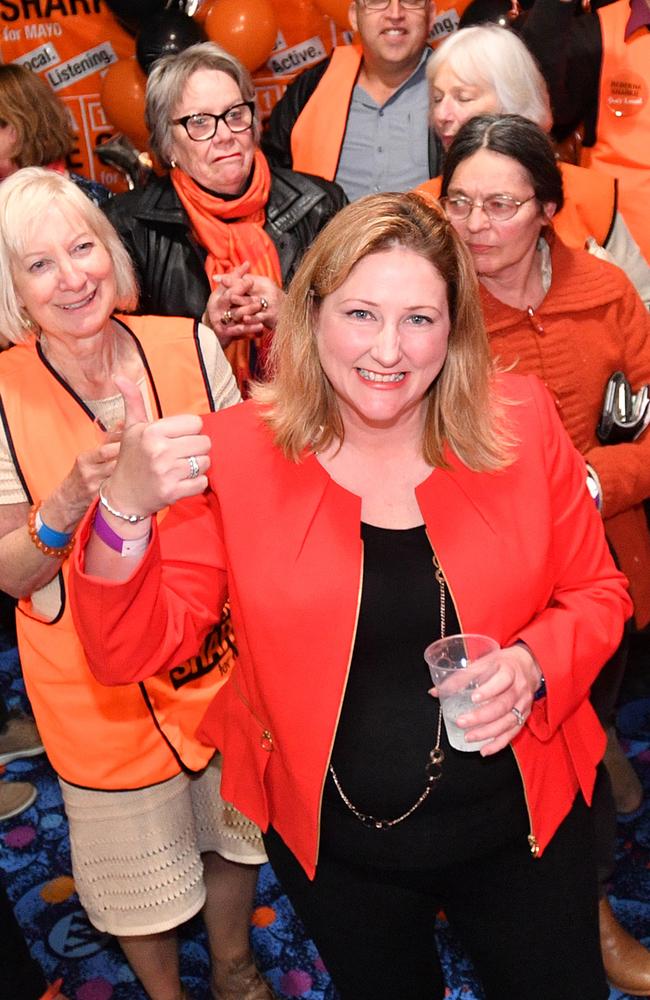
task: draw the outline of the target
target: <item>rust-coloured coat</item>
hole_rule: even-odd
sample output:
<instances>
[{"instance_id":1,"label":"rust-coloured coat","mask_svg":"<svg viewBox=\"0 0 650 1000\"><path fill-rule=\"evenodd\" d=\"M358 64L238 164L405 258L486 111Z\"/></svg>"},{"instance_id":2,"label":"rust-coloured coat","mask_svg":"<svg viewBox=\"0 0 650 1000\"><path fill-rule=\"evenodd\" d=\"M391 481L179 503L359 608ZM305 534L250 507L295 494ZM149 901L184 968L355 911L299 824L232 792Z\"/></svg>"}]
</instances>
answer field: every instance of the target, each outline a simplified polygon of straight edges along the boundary
<instances>
[{"instance_id":1,"label":"rust-coloured coat","mask_svg":"<svg viewBox=\"0 0 650 1000\"><path fill-rule=\"evenodd\" d=\"M650 535L642 503L650 494L650 431L646 430L636 442L604 446L597 440L596 429L601 414L606 383L614 370L623 370L634 390L650 382L650 317L633 287L620 269L580 250L567 248L557 237L551 247L552 279L550 289L534 315L501 303L481 285L481 300L492 351L505 366L516 365L515 371L539 376L551 392L563 422L576 447L595 470L602 484L605 531L630 582L637 626L644 627L650 620Z\"/></svg>"}]
</instances>

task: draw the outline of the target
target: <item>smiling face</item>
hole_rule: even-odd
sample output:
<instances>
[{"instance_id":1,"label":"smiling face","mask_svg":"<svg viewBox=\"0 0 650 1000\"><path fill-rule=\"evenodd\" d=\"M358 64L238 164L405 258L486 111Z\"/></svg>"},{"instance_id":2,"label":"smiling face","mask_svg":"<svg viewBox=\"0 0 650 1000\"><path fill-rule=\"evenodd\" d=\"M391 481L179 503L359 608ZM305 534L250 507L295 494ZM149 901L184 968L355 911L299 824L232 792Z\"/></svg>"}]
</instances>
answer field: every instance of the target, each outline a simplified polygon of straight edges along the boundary
<instances>
[{"instance_id":1,"label":"smiling face","mask_svg":"<svg viewBox=\"0 0 650 1000\"><path fill-rule=\"evenodd\" d=\"M363 257L353 268L345 281L322 301L316 325L320 363L337 397L344 424L361 424L379 429L422 418L426 405L426 393L445 362L450 326L446 284L439 273L427 259L400 246Z\"/></svg>"},{"instance_id":2,"label":"smiling face","mask_svg":"<svg viewBox=\"0 0 650 1000\"><path fill-rule=\"evenodd\" d=\"M232 133L224 122L220 121L215 135L209 140L196 142L190 138L182 125L172 125L172 157L178 167L201 185L212 191L224 194L237 195L243 191L252 167L255 150L255 140L252 128L244 132ZM221 114L244 100L238 85L232 77L222 71L209 69L199 69L188 79L182 98L173 111L172 117L176 119L192 114L204 113Z\"/></svg>"},{"instance_id":3,"label":"smiling face","mask_svg":"<svg viewBox=\"0 0 650 1000\"><path fill-rule=\"evenodd\" d=\"M94 336L105 328L115 306L116 288L112 261L106 249L81 215L73 210L62 211L54 202L28 236L23 250L13 264L15 290L20 304L49 339L76 340Z\"/></svg>"},{"instance_id":4,"label":"smiling face","mask_svg":"<svg viewBox=\"0 0 650 1000\"><path fill-rule=\"evenodd\" d=\"M478 80L471 84L461 79L451 67L449 62L444 62L439 68L432 83L431 94L431 114L434 127L445 149L449 148L454 137L465 122L481 114L500 112L499 102L495 90L485 81Z\"/></svg>"},{"instance_id":5,"label":"smiling face","mask_svg":"<svg viewBox=\"0 0 650 1000\"><path fill-rule=\"evenodd\" d=\"M522 205L510 220L498 222L489 219L481 207L474 206L466 220L452 220L452 224L469 249L479 276L502 278L525 271L535 251L540 232L554 212L556 206L550 202L542 205L534 198ZM449 185L447 196L461 195L480 202L491 195L507 195L519 201L527 200L535 193L529 174L515 159L486 149L481 149L457 165Z\"/></svg>"},{"instance_id":6,"label":"smiling face","mask_svg":"<svg viewBox=\"0 0 650 1000\"><path fill-rule=\"evenodd\" d=\"M425 47L435 16L435 5L428 1L422 9L407 9L396 0L390 0L388 7L381 11L366 9L362 3L351 3L349 11L349 21L354 31L358 31L361 37L365 61L375 69L387 68L393 71L402 68L406 73L415 68Z\"/></svg>"}]
</instances>

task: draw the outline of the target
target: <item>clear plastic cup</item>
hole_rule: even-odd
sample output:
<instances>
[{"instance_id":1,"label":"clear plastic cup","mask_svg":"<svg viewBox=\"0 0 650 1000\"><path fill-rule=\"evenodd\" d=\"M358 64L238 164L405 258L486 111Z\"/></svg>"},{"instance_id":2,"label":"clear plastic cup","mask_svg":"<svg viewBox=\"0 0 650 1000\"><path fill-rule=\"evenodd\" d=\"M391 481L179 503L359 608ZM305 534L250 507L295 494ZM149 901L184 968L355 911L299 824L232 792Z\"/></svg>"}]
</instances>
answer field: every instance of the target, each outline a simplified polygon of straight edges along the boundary
<instances>
[{"instance_id":1,"label":"clear plastic cup","mask_svg":"<svg viewBox=\"0 0 650 1000\"><path fill-rule=\"evenodd\" d=\"M450 745L459 751L470 752L476 751L491 740L486 740L468 743L465 739L465 731L456 725L456 718L478 707L471 699L472 693L495 673L498 664L483 659L501 648L496 640L486 635L468 633L454 635L438 640L427 647L423 655L429 667L432 680L437 690L444 722Z\"/></svg>"}]
</instances>

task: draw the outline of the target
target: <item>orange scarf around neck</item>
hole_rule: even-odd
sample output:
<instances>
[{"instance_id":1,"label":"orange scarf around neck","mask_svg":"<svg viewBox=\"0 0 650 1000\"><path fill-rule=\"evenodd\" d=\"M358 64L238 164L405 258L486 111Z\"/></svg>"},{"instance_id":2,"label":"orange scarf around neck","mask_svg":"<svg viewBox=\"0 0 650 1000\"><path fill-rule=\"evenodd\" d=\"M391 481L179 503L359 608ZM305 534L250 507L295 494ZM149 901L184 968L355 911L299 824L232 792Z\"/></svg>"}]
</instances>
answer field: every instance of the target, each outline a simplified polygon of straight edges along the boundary
<instances>
[{"instance_id":1,"label":"orange scarf around neck","mask_svg":"<svg viewBox=\"0 0 650 1000\"><path fill-rule=\"evenodd\" d=\"M215 277L228 272L245 261L249 261L251 274L269 277L282 287L282 278L280 264L275 245L263 228L265 220L265 210L270 190L271 178L268 164L263 154L256 150L252 179L247 189L238 198L226 200L203 189L186 173L175 166L170 173L172 183L189 217L192 228L199 242L207 251L205 267L211 290L216 287ZM250 346L248 340L240 339L232 342L225 351L241 389L250 378ZM255 338L259 346L263 338Z\"/></svg>"}]
</instances>

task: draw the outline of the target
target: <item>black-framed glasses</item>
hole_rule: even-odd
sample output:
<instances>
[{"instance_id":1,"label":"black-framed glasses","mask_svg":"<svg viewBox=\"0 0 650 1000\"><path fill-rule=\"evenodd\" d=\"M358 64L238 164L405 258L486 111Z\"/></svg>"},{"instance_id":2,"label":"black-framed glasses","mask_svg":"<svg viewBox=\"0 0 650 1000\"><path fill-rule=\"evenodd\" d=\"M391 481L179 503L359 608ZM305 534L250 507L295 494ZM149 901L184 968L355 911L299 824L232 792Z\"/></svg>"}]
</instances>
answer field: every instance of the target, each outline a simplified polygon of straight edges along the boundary
<instances>
[{"instance_id":1,"label":"black-framed glasses","mask_svg":"<svg viewBox=\"0 0 650 1000\"><path fill-rule=\"evenodd\" d=\"M358 0L360 5L371 11L381 11L388 8L392 0ZM400 6L409 9L423 9L426 7L428 0L399 0Z\"/></svg>"},{"instance_id":2,"label":"black-framed glasses","mask_svg":"<svg viewBox=\"0 0 650 1000\"><path fill-rule=\"evenodd\" d=\"M494 194L480 201L471 199L463 195L455 195L442 197L440 201L449 219L462 221L469 217L474 207L480 207L491 221L506 221L514 217L521 206L536 198L535 194L523 200L518 200L508 195L498 195Z\"/></svg>"},{"instance_id":3,"label":"black-framed glasses","mask_svg":"<svg viewBox=\"0 0 650 1000\"><path fill-rule=\"evenodd\" d=\"M251 101L245 101L234 105L222 113L217 115L203 112L188 115L172 120L172 124L182 126L191 140L199 142L211 139L216 134L220 120L224 122L232 133L240 133L249 130L254 122L255 104Z\"/></svg>"}]
</instances>

